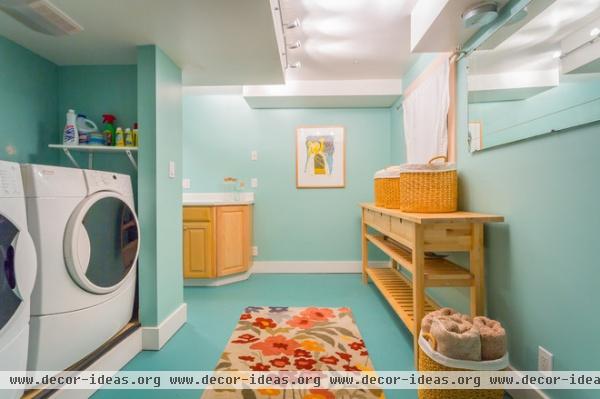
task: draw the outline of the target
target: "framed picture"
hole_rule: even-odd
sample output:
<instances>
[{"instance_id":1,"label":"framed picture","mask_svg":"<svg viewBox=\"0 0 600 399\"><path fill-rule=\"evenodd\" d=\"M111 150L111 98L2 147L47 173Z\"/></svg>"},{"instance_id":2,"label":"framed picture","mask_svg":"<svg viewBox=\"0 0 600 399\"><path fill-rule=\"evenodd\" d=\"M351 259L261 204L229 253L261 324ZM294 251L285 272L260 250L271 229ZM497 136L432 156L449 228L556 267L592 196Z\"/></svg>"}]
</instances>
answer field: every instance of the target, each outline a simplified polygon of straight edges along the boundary
<instances>
[{"instance_id":1,"label":"framed picture","mask_svg":"<svg viewBox=\"0 0 600 399\"><path fill-rule=\"evenodd\" d=\"M309 127L298 127L296 131L296 188L345 188L345 129L341 126L311 126Z\"/></svg>"}]
</instances>

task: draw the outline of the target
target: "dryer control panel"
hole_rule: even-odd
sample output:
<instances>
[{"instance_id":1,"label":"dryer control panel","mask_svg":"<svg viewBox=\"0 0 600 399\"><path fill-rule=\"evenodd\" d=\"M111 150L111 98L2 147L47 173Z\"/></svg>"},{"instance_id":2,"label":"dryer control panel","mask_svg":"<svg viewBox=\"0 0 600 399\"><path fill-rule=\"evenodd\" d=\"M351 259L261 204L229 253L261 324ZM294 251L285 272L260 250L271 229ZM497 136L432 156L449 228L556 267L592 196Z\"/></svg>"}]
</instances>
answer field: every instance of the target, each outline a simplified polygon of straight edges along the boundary
<instances>
[{"instance_id":1,"label":"dryer control panel","mask_svg":"<svg viewBox=\"0 0 600 399\"><path fill-rule=\"evenodd\" d=\"M92 170L84 170L84 174L86 179L88 190L88 195L100 191L113 191L127 197L133 196L133 194L130 176L116 173Z\"/></svg>"},{"instance_id":2,"label":"dryer control panel","mask_svg":"<svg viewBox=\"0 0 600 399\"><path fill-rule=\"evenodd\" d=\"M18 163L4 161L0 161L0 197L24 197L20 168Z\"/></svg>"}]
</instances>

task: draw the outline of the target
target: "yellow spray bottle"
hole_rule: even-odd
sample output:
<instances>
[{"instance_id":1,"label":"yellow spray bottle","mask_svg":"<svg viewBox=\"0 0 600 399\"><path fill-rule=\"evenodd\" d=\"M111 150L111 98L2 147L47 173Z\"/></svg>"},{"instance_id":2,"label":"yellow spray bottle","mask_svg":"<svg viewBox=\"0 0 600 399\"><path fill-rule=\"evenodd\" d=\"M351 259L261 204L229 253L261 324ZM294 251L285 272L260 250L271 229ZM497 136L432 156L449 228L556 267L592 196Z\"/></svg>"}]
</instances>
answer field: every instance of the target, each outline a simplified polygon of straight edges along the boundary
<instances>
[{"instance_id":1,"label":"yellow spray bottle","mask_svg":"<svg viewBox=\"0 0 600 399\"><path fill-rule=\"evenodd\" d=\"M115 146L120 147L124 147L125 145L125 140L123 128L119 127L116 129L115 136Z\"/></svg>"}]
</instances>

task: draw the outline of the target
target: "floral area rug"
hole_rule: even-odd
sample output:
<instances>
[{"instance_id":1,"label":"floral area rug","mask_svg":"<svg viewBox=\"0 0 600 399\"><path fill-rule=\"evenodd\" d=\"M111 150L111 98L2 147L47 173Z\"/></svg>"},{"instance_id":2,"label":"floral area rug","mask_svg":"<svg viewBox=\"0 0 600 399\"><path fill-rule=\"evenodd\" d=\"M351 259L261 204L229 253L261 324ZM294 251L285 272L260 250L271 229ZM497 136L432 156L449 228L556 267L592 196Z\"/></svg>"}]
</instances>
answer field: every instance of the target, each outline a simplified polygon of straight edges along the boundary
<instances>
[{"instance_id":1,"label":"floral area rug","mask_svg":"<svg viewBox=\"0 0 600 399\"><path fill-rule=\"evenodd\" d=\"M223 353L215 370L222 371L372 371L373 367L363 340L349 308L285 307L256 307L252 306L245 309ZM333 390L315 389L297 390L262 389L250 390L230 390L206 389L201 399L340 399L344 398L361 399L383 399L383 391L379 389L361 390Z\"/></svg>"}]
</instances>

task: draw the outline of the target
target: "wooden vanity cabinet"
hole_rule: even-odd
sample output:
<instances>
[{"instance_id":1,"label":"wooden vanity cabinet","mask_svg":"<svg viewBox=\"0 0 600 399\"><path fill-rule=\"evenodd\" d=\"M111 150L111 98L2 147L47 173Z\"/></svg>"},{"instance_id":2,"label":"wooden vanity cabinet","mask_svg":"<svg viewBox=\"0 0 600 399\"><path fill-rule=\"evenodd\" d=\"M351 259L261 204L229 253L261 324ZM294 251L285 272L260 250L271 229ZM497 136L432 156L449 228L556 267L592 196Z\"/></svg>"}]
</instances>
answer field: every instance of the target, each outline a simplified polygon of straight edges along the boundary
<instances>
[{"instance_id":1,"label":"wooden vanity cabinet","mask_svg":"<svg viewBox=\"0 0 600 399\"><path fill-rule=\"evenodd\" d=\"M184 278L190 279L203 278L216 278L247 271L252 263L252 205L224 205L222 206L185 206L183 210L183 268Z\"/></svg>"}]
</instances>

